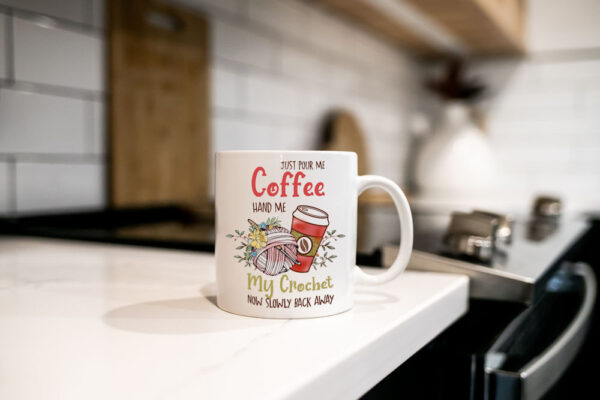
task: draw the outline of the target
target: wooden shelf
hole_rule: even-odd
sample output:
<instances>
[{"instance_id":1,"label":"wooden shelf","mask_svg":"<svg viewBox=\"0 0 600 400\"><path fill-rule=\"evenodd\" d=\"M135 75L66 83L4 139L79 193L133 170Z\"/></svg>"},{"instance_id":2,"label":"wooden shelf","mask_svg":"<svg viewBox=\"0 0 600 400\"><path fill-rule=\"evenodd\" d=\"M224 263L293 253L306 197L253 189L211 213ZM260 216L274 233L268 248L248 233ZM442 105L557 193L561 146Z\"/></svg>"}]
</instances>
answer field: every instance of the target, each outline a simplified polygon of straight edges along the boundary
<instances>
[{"instance_id":1,"label":"wooden shelf","mask_svg":"<svg viewBox=\"0 0 600 400\"><path fill-rule=\"evenodd\" d=\"M523 0L315 0L335 12L383 38L400 46L419 56L433 57L459 52L471 55L523 55L526 50L524 42L524 9ZM440 36L447 36L447 41L425 34L426 31L434 31ZM448 46L449 42L457 43L456 47Z\"/></svg>"}]
</instances>

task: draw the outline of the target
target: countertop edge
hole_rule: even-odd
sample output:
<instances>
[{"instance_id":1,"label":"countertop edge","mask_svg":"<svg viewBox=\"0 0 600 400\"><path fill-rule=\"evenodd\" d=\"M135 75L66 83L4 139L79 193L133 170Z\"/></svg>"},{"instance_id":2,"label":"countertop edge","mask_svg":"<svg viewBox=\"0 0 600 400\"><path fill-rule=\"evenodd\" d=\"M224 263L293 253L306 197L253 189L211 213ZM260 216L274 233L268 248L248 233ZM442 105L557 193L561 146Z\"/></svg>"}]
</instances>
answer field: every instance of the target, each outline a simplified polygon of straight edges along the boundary
<instances>
[{"instance_id":1,"label":"countertop edge","mask_svg":"<svg viewBox=\"0 0 600 400\"><path fill-rule=\"evenodd\" d=\"M359 398L416 353L468 311L469 287L469 280L467 276L457 275L457 281L421 308L413 310L411 317L404 325L395 327L350 356L342 363L321 374L309 384L297 389L284 398L295 400L300 400L308 398L321 399ZM421 325L436 326L424 336L409 337L402 341L402 348L395 352L388 350L399 343L398 335L412 330L407 328L407 324L416 326ZM412 328L413 333L418 330Z\"/></svg>"}]
</instances>

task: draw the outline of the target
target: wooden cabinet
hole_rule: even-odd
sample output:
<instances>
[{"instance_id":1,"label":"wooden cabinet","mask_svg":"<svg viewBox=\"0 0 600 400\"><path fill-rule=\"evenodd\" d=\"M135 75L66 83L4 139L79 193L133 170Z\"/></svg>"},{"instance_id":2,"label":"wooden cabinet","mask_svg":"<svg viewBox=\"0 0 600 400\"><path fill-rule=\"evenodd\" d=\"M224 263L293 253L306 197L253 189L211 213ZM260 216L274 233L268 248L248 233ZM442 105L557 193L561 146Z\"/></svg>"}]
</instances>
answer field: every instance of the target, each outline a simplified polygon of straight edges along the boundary
<instances>
[{"instance_id":1,"label":"wooden cabinet","mask_svg":"<svg viewBox=\"0 0 600 400\"><path fill-rule=\"evenodd\" d=\"M524 39L524 0L313 0L319 2L332 10L386 39L418 55L433 56L455 53L461 53L479 55L517 55L524 54L526 50Z\"/></svg>"}]
</instances>

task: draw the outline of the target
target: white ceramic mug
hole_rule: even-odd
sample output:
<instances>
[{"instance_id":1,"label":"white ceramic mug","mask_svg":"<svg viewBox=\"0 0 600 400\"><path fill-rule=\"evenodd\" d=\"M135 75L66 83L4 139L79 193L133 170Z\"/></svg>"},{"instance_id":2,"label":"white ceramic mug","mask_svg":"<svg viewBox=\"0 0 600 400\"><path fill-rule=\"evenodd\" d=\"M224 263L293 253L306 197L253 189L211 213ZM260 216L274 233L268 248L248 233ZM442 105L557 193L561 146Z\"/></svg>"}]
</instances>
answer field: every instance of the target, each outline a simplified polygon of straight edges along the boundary
<instances>
[{"instance_id":1,"label":"white ceramic mug","mask_svg":"<svg viewBox=\"0 0 600 400\"><path fill-rule=\"evenodd\" d=\"M357 176L357 154L349 152L308 151L226 151L216 153L216 243L217 303L220 308L236 314L268 318L299 318L325 316L340 313L353 307L353 282L382 283L391 280L405 270L412 250L413 226L409 205L400 188L391 180L377 176ZM357 197L363 190L374 187L383 189L391 195L400 217L401 246L396 260L387 271L377 274L367 274L355 265L357 226Z\"/></svg>"}]
</instances>

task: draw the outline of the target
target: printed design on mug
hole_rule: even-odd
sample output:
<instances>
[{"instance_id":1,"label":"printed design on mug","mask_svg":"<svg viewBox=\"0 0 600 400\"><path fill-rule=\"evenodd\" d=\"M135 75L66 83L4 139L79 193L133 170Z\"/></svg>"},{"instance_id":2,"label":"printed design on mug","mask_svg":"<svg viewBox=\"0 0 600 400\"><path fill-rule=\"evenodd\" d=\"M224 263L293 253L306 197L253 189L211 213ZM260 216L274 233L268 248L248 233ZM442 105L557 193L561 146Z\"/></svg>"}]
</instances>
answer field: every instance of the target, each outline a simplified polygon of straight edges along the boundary
<instances>
[{"instance_id":1,"label":"printed design on mug","mask_svg":"<svg viewBox=\"0 0 600 400\"><path fill-rule=\"evenodd\" d=\"M281 221L276 217L269 217L265 222L257 223L251 219L248 219L249 226L247 235L244 230L235 229L235 234L229 234L225 236L241 243L235 248L242 252L233 256L240 263L244 263L247 267L252 266L267 275L276 275L290 271L301 273L306 273L313 267L325 267L337 257L334 253L334 242L344 238L344 234L337 233L336 229L328 230L329 224L329 216L324 210L308 205L299 205L293 213L291 226L289 230L281 226Z\"/></svg>"}]
</instances>

